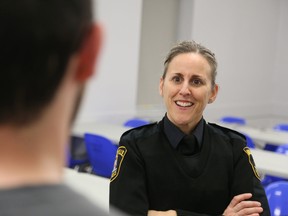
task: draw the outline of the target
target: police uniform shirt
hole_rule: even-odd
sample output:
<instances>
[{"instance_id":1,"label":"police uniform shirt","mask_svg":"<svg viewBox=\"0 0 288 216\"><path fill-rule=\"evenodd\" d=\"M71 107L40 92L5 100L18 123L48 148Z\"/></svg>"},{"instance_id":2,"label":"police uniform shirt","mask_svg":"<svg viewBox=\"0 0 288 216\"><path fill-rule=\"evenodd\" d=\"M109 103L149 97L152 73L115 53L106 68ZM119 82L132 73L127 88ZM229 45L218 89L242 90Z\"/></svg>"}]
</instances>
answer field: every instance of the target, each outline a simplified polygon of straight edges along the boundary
<instances>
[{"instance_id":1,"label":"police uniform shirt","mask_svg":"<svg viewBox=\"0 0 288 216\"><path fill-rule=\"evenodd\" d=\"M253 200L257 200L261 202L264 210L264 215L269 215L269 209L267 199L264 191L258 178L256 170L254 165L250 163L252 156L246 146L245 136L229 129L213 124L207 124L203 118L192 133L195 137L199 146L198 152L188 155L182 154L178 148L184 135L174 124L164 117L162 121L130 130L124 133L121 137L110 184L110 204L132 215L147 215L148 210L153 210L164 211L172 209L176 210L178 215L187 215L191 216L206 215L221 215L235 195L249 192L253 194Z\"/></svg>"},{"instance_id":2,"label":"police uniform shirt","mask_svg":"<svg viewBox=\"0 0 288 216\"><path fill-rule=\"evenodd\" d=\"M164 131L171 145L174 149L179 149L179 144L180 146L181 142L187 135L184 133L177 127L168 119L167 115L165 115L164 120ZM203 131L204 119L202 118L193 131L192 130L191 136L195 137L195 143L192 143L196 145L196 147L195 152L194 152L190 154L195 154L201 148L202 142Z\"/></svg>"}]
</instances>

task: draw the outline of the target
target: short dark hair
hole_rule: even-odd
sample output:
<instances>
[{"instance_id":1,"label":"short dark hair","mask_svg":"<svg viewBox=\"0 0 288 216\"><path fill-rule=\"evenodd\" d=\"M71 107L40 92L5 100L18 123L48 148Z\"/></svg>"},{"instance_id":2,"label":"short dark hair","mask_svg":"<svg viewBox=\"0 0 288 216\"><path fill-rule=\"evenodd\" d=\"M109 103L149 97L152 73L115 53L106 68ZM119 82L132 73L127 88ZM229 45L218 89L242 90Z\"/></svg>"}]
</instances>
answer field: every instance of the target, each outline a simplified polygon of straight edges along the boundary
<instances>
[{"instance_id":1,"label":"short dark hair","mask_svg":"<svg viewBox=\"0 0 288 216\"><path fill-rule=\"evenodd\" d=\"M193 52L194 53L198 53L204 57L208 62L211 68L211 74L212 86L216 85L215 84L216 77L217 73L217 62L215 56L215 54L210 50L201 44L194 41L182 41L174 46L169 52L164 62L164 71L162 77L165 78L166 76L167 70L169 65L173 58L180 54L189 53Z\"/></svg>"},{"instance_id":2,"label":"short dark hair","mask_svg":"<svg viewBox=\"0 0 288 216\"><path fill-rule=\"evenodd\" d=\"M63 78L68 61L72 54L80 48L83 39L91 27L93 21L92 0L8 0L0 2L0 69L1 73L0 84L0 123L6 123L21 124L33 121L40 115L43 109L53 98Z\"/></svg>"}]
</instances>

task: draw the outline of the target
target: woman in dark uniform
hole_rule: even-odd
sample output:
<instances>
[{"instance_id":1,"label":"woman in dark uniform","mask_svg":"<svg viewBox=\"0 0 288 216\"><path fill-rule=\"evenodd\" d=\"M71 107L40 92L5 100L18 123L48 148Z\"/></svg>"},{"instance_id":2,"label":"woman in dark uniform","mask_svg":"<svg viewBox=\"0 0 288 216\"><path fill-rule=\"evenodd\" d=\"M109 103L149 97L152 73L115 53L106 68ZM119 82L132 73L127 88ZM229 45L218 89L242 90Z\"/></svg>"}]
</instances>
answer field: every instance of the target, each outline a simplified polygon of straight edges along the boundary
<instances>
[{"instance_id":1,"label":"woman in dark uniform","mask_svg":"<svg viewBox=\"0 0 288 216\"><path fill-rule=\"evenodd\" d=\"M210 215L270 215L269 208L265 193L261 185L250 151L246 146L246 140L243 135L235 131L212 124L206 122L203 117L203 112L207 104L213 103L217 96L218 86L215 82L217 63L214 55L210 50L195 42L184 41L171 49L164 63L164 73L160 80L159 90L167 108L167 112L161 121L133 129L123 134L121 138L114 169L112 174L110 186L110 203L115 206L133 215L175 215L199 216Z\"/></svg>"}]
</instances>

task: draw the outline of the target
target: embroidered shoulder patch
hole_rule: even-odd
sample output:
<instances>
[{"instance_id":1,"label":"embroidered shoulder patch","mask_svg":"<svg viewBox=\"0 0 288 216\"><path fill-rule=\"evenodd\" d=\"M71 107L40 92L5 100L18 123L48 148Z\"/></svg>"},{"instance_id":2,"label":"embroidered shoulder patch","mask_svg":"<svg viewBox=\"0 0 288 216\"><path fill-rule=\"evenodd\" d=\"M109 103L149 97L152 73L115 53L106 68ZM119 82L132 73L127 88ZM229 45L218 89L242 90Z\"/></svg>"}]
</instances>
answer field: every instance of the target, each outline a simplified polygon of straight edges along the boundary
<instances>
[{"instance_id":1,"label":"embroidered shoulder patch","mask_svg":"<svg viewBox=\"0 0 288 216\"><path fill-rule=\"evenodd\" d=\"M256 168L255 163L250 150L248 147L246 147L242 150L247 154L249 162L251 166L255 176L260 180L261 180L260 176Z\"/></svg>"},{"instance_id":2,"label":"embroidered shoulder patch","mask_svg":"<svg viewBox=\"0 0 288 216\"><path fill-rule=\"evenodd\" d=\"M111 179L110 177L110 182L111 182L116 179L119 173L121 166L122 163L127 152L127 150L125 146L120 146L117 151L116 158L115 156L114 166L112 172Z\"/></svg>"}]
</instances>

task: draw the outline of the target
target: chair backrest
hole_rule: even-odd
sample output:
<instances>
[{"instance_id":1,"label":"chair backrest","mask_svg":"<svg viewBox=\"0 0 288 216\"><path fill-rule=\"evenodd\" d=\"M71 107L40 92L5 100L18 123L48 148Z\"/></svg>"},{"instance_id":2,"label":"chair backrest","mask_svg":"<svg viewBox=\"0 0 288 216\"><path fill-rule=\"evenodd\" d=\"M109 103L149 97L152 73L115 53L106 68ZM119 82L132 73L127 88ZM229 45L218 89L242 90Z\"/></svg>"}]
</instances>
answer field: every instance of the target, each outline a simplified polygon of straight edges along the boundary
<instances>
[{"instance_id":1,"label":"chair backrest","mask_svg":"<svg viewBox=\"0 0 288 216\"><path fill-rule=\"evenodd\" d=\"M138 118L134 118L130 119L123 123L125 124L122 124L126 127L132 127L132 128L141 126L151 123L147 120Z\"/></svg>"},{"instance_id":2,"label":"chair backrest","mask_svg":"<svg viewBox=\"0 0 288 216\"><path fill-rule=\"evenodd\" d=\"M71 168L75 168L75 166L79 166L87 164L89 164L89 160L86 152L86 148L84 140L84 139L85 138L72 135L70 138L69 147L67 154L67 166Z\"/></svg>"},{"instance_id":3,"label":"chair backrest","mask_svg":"<svg viewBox=\"0 0 288 216\"><path fill-rule=\"evenodd\" d=\"M288 182L286 181L277 181L279 182L274 182L268 185L265 189L266 194L268 201L270 209L271 215L277 216L281 216L288 215Z\"/></svg>"},{"instance_id":4,"label":"chair backrest","mask_svg":"<svg viewBox=\"0 0 288 216\"><path fill-rule=\"evenodd\" d=\"M114 164L114 162L118 146L114 144L111 140L103 136L95 134L91 134L87 133L84 136L86 147L87 153L92 167L92 171L94 174L108 178L112 177L111 176L112 171Z\"/></svg>"},{"instance_id":5,"label":"chair backrest","mask_svg":"<svg viewBox=\"0 0 288 216\"><path fill-rule=\"evenodd\" d=\"M284 124L278 124L273 127L274 130L284 131L288 132L288 124L286 123L282 123Z\"/></svg>"},{"instance_id":6,"label":"chair backrest","mask_svg":"<svg viewBox=\"0 0 288 216\"><path fill-rule=\"evenodd\" d=\"M221 118L220 121L220 122L225 123L230 123L244 125L246 124L246 120L244 118L233 116L225 116Z\"/></svg>"},{"instance_id":7,"label":"chair backrest","mask_svg":"<svg viewBox=\"0 0 288 216\"><path fill-rule=\"evenodd\" d=\"M277 124L272 128L277 131L281 131L288 132L288 124L286 123L279 123L281 124ZM264 150L276 152L278 147L278 146L272 143L268 143L264 146Z\"/></svg>"},{"instance_id":8,"label":"chair backrest","mask_svg":"<svg viewBox=\"0 0 288 216\"><path fill-rule=\"evenodd\" d=\"M282 154L288 155L288 144L283 144L285 145L281 145L277 147L276 152Z\"/></svg>"},{"instance_id":9,"label":"chair backrest","mask_svg":"<svg viewBox=\"0 0 288 216\"><path fill-rule=\"evenodd\" d=\"M246 138L247 146L250 148L254 149L255 148L255 144L253 140L248 134L244 134Z\"/></svg>"}]
</instances>

